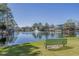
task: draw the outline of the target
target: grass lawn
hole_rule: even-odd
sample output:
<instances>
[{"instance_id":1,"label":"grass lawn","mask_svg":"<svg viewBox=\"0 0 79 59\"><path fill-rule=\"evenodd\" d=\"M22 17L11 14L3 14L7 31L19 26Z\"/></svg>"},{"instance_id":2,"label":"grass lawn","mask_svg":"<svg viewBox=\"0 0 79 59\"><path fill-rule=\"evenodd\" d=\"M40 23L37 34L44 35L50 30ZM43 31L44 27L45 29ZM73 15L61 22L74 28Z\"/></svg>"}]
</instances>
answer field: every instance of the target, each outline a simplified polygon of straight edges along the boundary
<instances>
[{"instance_id":1,"label":"grass lawn","mask_svg":"<svg viewBox=\"0 0 79 59\"><path fill-rule=\"evenodd\" d=\"M34 42L32 43L27 43L18 45L12 46L1 48L0 49L0 55L13 56L37 56L35 55L42 56L64 56L62 55L67 56L74 56L72 55L77 56L79 56L79 38L75 37L67 37L67 43L66 47L64 47L60 49L56 50L49 50L45 48L45 41Z\"/></svg>"}]
</instances>

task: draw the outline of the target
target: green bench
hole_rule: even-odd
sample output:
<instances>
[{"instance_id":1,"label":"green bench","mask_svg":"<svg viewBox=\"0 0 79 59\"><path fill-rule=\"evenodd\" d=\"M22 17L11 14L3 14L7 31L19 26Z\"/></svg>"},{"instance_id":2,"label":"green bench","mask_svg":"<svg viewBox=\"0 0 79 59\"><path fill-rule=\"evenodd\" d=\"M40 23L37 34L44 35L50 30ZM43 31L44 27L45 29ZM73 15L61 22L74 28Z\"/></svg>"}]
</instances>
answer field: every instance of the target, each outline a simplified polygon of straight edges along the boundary
<instances>
[{"instance_id":1,"label":"green bench","mask_svg":"<svg viewBox=\"0 0 79 59\"><path fill-rule=\"evenodd\" d=\"M63 47L67 44L67 39L61 38L57 39L47 39L45 43L47 49L57 49Z\"/></svg>"}]
</instances>

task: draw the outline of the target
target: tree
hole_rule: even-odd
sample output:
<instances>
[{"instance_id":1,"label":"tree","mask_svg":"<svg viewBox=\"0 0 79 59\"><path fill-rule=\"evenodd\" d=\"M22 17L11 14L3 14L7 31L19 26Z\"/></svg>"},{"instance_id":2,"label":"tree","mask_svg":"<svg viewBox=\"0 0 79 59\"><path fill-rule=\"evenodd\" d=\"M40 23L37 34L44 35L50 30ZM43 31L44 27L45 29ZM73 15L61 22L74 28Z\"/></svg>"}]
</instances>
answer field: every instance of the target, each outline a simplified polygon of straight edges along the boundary
<instances>
[{"instance_id":1,"label":"tree","mask_svg":"<svg viewBox=\"0 0 79 59\"><path fill-rule=\"evenodd\" d=\"M76 31L79 31L79 22L77 22L76 27Z\"/></svg>"},{"instance_id":2,"label":"tree","mask_svg":"<svg viewBox=\"0 0 79 59\"><path fill-rule=\"evenodd\" d=\"M71 19L67 20L67 21L64 25L64 35L65 33L69 36L74 36L75 34L75 22Z\"/></svg>"},{"instance_id":3,"label":"tree","mask_svg":"<svg viewBox=\"0 0 79 59\"><path fill-rule=\"evenodd\" d=\"M5 24L8 31L10 29L15 30L17 28L14 28L18 26L17 25L15 21L14 22L14 17L13 17L10 7L9 9L6 3L1 3L0 6L0 13L1 17L0 18L0 22L4 24L4 26Z\"/></svg>"},{"instance_id":4,"label":"tree","mask_svg":"<svg viewBox=\"0 0 79 59\"><path fill-rule=\"evenodd\" d=\"M50 27L54 28L55 27L53 23Z\"/></svg>"},{"instance_id":5,"label":"tree","mask_svg":"<svg viewBox=\"0 0 79 59\"><path fill-rule=\"evenodd\" d=\"M3 31L6 30L6 27L3 22L2 24L1 22L0 26L1 34L3 39Z\"/></svg>"},{"instance_id":6,"label":"tree","mask_svg":"<svg viewBox=\"0 0 79 59\"><path fill-rule=\"evenodd\" d=\"M49 24L47 23L45 23L44 30L47 31L49 30Z\"/></svg>"},{"instance_id":7,"label":"tree","mask_svg":"<svg viewBox=\"0 0 79 59\"><path fill-rule=\"evenodd\" d=\"M6 10L7 6L7 3L0 3L0 10Z\"/></svg>"},{"instance_id":8,"label":"tree","mask_svg":"<svg viewBox=\"0 0 79 59\"><path fill-rule=\"evenodd\" d=\"M38 28L38 24L36 23L35 22L32 26L32 30L35 30L35 28Z\"/></svg>"},{"instance_id":9,"label":"tree","mask_svg":"<svg viewBox=\"0 0 79 59\"><path fill-rule=\"evenodd\" d=\"M43 31L43 26L41 22L38 24L39 31Z\"/></svg>"}]
</instances>

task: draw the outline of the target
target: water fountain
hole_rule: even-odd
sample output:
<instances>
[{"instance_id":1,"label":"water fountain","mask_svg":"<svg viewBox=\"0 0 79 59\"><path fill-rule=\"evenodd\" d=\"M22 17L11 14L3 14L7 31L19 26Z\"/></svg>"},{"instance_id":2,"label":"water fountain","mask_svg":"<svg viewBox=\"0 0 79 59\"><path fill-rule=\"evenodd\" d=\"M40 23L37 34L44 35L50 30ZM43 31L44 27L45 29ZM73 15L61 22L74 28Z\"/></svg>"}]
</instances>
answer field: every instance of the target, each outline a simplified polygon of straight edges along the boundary
<instances>
[{"instance_id":1,"label":"water fountain","mask_svg":"<svg viewBox=\"0 0 79 59\"><path fill-rule=\"evenodd\" d=\"M38 36L39 31L37 27L36 27L33 33L34 33L34 34L37 38Z\"/></svg>"},{"instance_id":2,"label":"water fountain","mask_svg":"<svg viewBox=\"0 0 79 59\"><path fill-rule=\"evenodd\" d=\"M35 33L39 33L39 29L38 31L37 26L34 31Z\"/></svg>"}]
</instances>

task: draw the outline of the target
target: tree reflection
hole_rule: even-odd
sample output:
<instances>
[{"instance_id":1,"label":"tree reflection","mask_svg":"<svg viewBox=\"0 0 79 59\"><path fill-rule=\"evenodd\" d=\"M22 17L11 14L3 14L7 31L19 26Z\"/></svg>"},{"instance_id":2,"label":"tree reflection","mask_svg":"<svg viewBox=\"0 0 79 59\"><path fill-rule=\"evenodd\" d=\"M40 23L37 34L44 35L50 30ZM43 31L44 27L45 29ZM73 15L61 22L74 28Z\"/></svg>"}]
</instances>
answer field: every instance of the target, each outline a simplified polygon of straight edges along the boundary
<instances>
[{"instance_id":1,"label":"tree reflection","mask_svg":"<svg viewBox=\"0 0 79 59\"><path fill-rule=\"evenodd\" d=\"M38 38L41 39L42 37L41 33L32 33L32 34L34 38Z\"/></svg>"},{"instance_id":2,"label":"tree reflection","mask_svg":"<svg viewBox=\"0 0 79 59\"><path fill-rule=\"evenodd\" d=\"M38 38L38 34L32 33L32 34L34 38Z\"/></svg>"},{"instance_id":3,"label":"tree reflection","mask_svg":"<svg viewBox=\"0 0 79 59\"><path fill-rule=\"evenodd\" d=\"M0 44L1 46L5 45L6 39L6 37L2 38L0 38Z\"/></svg>"},{"instance_id":4,"label":"tree reflection","mask_svg":"<svg viewBox=\"0 0 79 59\"><path fill-rule=\"evenodd\" d=\"M38 38L41 39L42 39L42 37L41 33L38 33Z\"/></svg>"},{"instance_id":5,"label":"tree reflection","mask_svg":"<svg viewBox=\"0 0 79 59\"><path fill-rule=\"evenodd\" d=\"M48 33L50 32L44 32L43 35L44 35L47 40L50 34Z\"/></svg>"},{"instance_id":6,"label":"tree reflection","mask_svg":"<svg viewBox=\"0 0 79 59\"><path fill-rule=\"evenodd\" d=\"M32 34L34 38L43 39L43 35L45 38L45 39L49 39L48 38L50 34L49 32L41 32L37 33L32 33ZM52 35L53 37L53 34Z\"/></svg>"},{"instance_id":7,"label":"tree reflection","mask_svg":"<svg viewBox=\"0 0 79 59\"><path fill-rule=\"evenodd\" d=\"M55 33L50 33L51 37L53 38Z\"/></svg>"},{"instance_id":8,"label":"tree reflection","mask_svg":"<svg viewBox=\"0 0 79 59\"><path fill-rule=\"evenodd\" d=\"M7 45L7 44L12 42L15 41L16 38L15 37L13 32L11 35L7 35L3 36L5 35L1 36L0 37L0 45L3 46Z\"/></svg>"},{"instance_id":9,"label":"tree reflection","mask_svg":"<svg viewBox=\"0 0 79 59\"><path fill-rule=\"evenodd\" d=\"M61 33L57 33L57 38L63 38L63 34Z\"/></svg>"}]
</instances>

